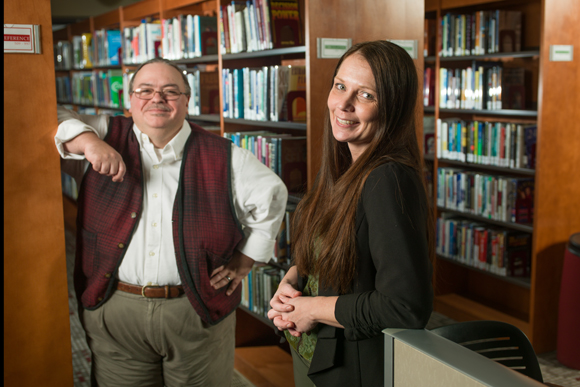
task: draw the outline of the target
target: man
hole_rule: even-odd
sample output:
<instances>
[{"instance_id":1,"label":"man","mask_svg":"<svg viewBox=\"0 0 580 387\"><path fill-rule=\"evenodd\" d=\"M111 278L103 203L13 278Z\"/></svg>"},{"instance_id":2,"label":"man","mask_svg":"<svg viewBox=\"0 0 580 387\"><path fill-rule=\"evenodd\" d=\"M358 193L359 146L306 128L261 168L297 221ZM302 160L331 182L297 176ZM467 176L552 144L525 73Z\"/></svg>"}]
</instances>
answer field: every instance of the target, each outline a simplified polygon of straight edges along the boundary
<instances>
[{"instance_id":1,"label":"man","mask_svg":"<svg viewBox=\"0 0 580 387\"><path fill-rule=\"evenodd\" d=\"M209 133L185 120L190 93L187 80L181 71L168 61L158 58L145 63L137 69L130 84L132 117L82 116L59 107L59 127L55 140L63 161L63 170L82 182L78 199L77 252L75 267L75 290L81 306L81 318L92 354L92 380L100 386L229 386L232 377L234 356L235 310L240 301L240 281L247 275L255 261L268 262L285 209L287 191L282 181L249 152L232 145L230 141ZM89 161L92 167L82 172Z\"/></svg>"}]
</instances>

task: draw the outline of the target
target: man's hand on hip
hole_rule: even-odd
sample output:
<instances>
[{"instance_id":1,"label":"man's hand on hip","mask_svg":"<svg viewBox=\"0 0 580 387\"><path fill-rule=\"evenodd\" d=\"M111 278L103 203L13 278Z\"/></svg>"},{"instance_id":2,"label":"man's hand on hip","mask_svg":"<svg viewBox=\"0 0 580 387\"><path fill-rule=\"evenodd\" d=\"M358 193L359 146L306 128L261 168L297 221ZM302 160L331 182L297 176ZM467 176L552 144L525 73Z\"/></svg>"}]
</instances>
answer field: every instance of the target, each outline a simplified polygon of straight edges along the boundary
<instances>
[{"instance_id":1,"label":"man's hand on hip","mask_svg":"<svg viewBox=\"0 0 580 387\"><path fill-rule=\"evenodd\" d=\"M215 289L219 289L229 284L225 295L231 295L240 283L242 279L246 277L252 268L255 261L249 257L236 250L231 260L227 265L223 265L215 269L212 273L210 283Z\"/></svg>"}]
</instances>

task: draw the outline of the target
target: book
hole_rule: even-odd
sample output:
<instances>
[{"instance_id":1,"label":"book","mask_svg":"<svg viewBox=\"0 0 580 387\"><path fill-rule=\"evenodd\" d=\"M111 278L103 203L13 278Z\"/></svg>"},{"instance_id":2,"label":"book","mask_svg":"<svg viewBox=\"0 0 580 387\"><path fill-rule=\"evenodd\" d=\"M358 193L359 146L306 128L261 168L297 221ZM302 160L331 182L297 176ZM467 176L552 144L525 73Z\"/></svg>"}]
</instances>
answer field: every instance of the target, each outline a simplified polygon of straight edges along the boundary
<instances>
[{"instance_id":1,"label":"book","mask_svg":"<svg viewBox=\"0 0 580 387\"><path fill-rule=\"evenodd\" d=\"M122 60L122 56L121 47L122 43L121 34L120 30L106 30L107 48L107 63L110 65L120 65Z\"/></svg>"},{"instance_id":2,"label":"book","mask_svg":"<svg viewBox=\"0 0 580 387\"><path fill-rule=\"evenodd\" d=\"M436 55L436 48L437 20L433 19L425 19L424 32L424 56L432 56Z\"/></svg>"},{"instance_id":3,"label":"book","mask_svg":"<svg viewBox=\"0 0 580 387\"><path fill-rule=\"evenodd\" d=\"M511 231L503 231L504 236L505 246L502 250L503 254L502 261L503 266L501 271L502 275L514 277L529 277L530 273L529 268L530 264L531 244L531 234L527 233Z\"/></svg>"},{"instance_id":4,"label":"book","mask_svg":"<svg viewBox=\"0 0 580 387\"><path fill-rule=\"evenodd\" d=\"M502 92L503 96L502 105L504 109L522 110L526 109L526 70L523 68L504 68L502 75Z\"/></svg>"},{"instance_id":5,"label":"book","mask_svg":"<svg viewBox=\"0 0 580 387\"><path fill-rule=\"evenodd\" d=\"M282 110L282 120L297 122L306 122L306 67L299 65L297 66L288 66L289 70L288 77L288 87L286 91L286 96L285 105Z\"/></svg>"},{"instance_id":6,"label":"book","mask_svg":"<svg viewBox=\"0 0 580 387\"><path fill-rule=\"evenodd\" d=\"M93 64L92 33L84 33L81 35L82 49L82 58L80 64L81 64L80 68L92 68Z\"/></svg>"},{"instance_id":7,"label":"book","mask_svg":"<svg viewBox=\"0 0 580 387\"><path fill-rule=\"evenodd\" d=\"M512 178L508 180L507 193L507 205L509 213L509 221L516 223L529 224L533 223L533 209L534 187L534 178Z\"/></svg>"},{"instance_id":8,"label":"book","mask_svg":"<svg viewBox=\"0 0 580 387\"><path fill-rule=\"evenodd\" d=\"M108 77L109 83L110 102L108 106L118 108L123 106L123 75L121 70L108 70L107 79Z\"/></svg>"},{"instance_id":9,"label":"book","mask_svg":"<svg viewBox=\"0 0 580 387\"><path fill-rule=\"evenodd\" d=\"M201 114L219 114L219 75L217 71L210 72L206 71L199 72L200 96L200 106Z\"/></svg>"},{"instance_id":10,"label":"book","mask_svg":"<svg viewBox=\"0 0 580 387\"><path fill-rule=\"evenodd\" d=\"M498 43L497 52L517 52L521 51L522 41L522 12L519 11L497 10L498 19L497 23L498 37L497 36Z\"/></svg>"},{"instance_id":11,"label":"book","mask_svg":"<svg viewBox=\"0 0 580 387\"><path fill-rule=\"evenodd\" d=\"M288 192L293 194L304 193L306 189L307 169L306 138L305 136L280 137L275 139L278 164L278 173L286 185Z\"/></svg>"},{"instance_id":12,"label":"book","mask_svg":"<svg viewBox=\"0 0 580 387\"><path fill-rule=\"evenodd\" d=\"M529 169L535 169L536 163L536 149L537 125L528 125L523 128L524 145L524 149L523 166Z\"/></svg>"},{"instance_id":13,"label":"book","mask_svg":"<svg viewBox=\"0 0 580 387\"><path fill-rule=\"evenodd\" d=\"M300 8L298 0L273 0L269 1L270 13L270 18L272 42L273 48L280 48L304 45L304 39L302 29L302 24L300 12Z\"/></svg>"}]
</instances>

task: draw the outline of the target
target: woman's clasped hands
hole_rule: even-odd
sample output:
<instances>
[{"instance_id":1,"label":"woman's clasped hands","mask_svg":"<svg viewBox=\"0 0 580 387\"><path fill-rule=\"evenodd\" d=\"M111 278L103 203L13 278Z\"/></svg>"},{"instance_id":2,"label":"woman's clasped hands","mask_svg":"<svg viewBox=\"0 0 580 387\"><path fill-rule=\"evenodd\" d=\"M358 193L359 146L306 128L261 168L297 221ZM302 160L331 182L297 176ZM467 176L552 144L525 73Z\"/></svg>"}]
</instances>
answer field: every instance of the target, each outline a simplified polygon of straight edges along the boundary
<instances>
[{"instance_id":1,"label":"woman's clasped hands","mask_svg":"<svg viewBox=\"0 0 580 387\"><path fill-rule=\"evenodd\" d=\"M300 337L302 333L306 333L313 329L317 324L311 313L314 307L315 297L302 297L302 293L295 288L292 284L287 281L283 280L280 284L270 303L271 308L268 312L268 317L280 331L288 330L292 336Z\"/></svg>"}]
</instances>

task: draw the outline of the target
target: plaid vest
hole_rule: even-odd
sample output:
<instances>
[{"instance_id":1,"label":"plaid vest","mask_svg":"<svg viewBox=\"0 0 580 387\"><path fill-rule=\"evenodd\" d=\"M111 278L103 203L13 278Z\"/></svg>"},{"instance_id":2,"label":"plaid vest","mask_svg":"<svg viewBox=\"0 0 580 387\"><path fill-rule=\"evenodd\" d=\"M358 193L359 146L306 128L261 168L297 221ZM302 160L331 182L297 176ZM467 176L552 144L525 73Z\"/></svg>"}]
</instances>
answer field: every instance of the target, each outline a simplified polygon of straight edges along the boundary
<instances>
[{"instance_id":1,"label":"plaid vest","mask_svg":"<svg viewBox=\"0 0 580 387\"><path fill-rule=\"evenodd\" d=\"M235 215L232 198L230 169L231 153L231 141L207 132L197 125L190 123L192 132L186 143L182 160L179 184L172 213L173 237L178 270L187 297L204 322L214 325L227 316L239 305L241 297L241 286L229 297L225 295L226 286L216 291L212 288L209 281L212 271L230 260L235 248L243 237L242 229ZM111 177L98 174L89 165L79 192L78 203L76 259L74 280L77 297L85 309L93 310L101 306L112 294L116 286L116 275L142 211L143 191L143 177L139 145L132 128L134 120L120 116L110 118L109 129L105 141L120 153L127 167L123 183L112 182Z\"/></svg>"}]
</instances>

